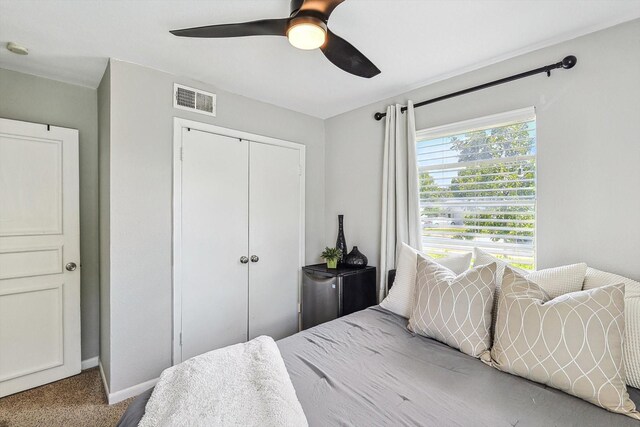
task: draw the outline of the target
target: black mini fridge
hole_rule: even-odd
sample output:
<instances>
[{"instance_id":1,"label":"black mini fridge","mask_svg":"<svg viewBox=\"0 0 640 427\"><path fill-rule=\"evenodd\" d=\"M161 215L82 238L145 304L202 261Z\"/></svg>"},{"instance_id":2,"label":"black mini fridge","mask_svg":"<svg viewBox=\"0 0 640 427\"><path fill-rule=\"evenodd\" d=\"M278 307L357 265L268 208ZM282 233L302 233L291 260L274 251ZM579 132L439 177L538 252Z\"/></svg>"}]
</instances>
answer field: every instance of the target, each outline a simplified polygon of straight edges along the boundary
<instances>
[{"instance_id":1,"label":"black mini fridge","mask_svg":"<svg viewBox=\"0 0 640 427\"><path fill-rule=\"evenodd\" d=\"M306 329L337 318L369 307L377 303L376 280L376 268L368 266L363 268L341 267L334 269L327 268L326 264L317 264L303 267L302 308L302 329Z\"/></svg>"}]
</instances>

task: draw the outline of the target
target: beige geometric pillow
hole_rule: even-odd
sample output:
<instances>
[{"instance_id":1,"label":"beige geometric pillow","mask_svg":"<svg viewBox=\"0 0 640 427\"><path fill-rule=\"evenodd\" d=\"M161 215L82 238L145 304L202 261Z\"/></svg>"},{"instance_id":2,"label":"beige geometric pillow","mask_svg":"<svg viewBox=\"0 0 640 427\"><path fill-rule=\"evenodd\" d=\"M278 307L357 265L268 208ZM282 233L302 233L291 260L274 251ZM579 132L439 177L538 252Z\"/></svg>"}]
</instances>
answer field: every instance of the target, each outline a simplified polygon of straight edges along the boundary
<instances>
[{"instance_id":1,"label":"beige geometric pillow","mask_svg":"<svg viewBox=\"0 0 640 427\"><path fill-rule=\"evenodd\" d=\"M500 288L502 281L504 269L507 265L512 270L537 283L552 298L571 292L582 290L583 283L585 278L587 267L586 263L580 263L550 268L534 271L528 271L510 266L505 261L495 257L479 248L474 248L474 252L475 258L474 265L481 265L496 262L497 266L496 275L496 280L497 288Z\"/></svg>"},{"instance_id":2,"label":"beige geometric pillow","mask_svg":"<svg viewBox=\"0 0 640 427\"><path fill-rule=\"evenodd\" d=\"M479 357L488 352L490 345L490 331L495 283L495 263L474 268L457 276L450 270L418 254L416 286L413 311L409 320L408 328L418 334L435 339L474 357Z\"/></svg>"},{"instance_id":3,"label":"beige geometric pillow","mask_svg":"<svg viewBox=\"0 0 640 427\"><path fill-rule=\"evenodd\" d=\"M402 242L399 255L398 255L395 279L393 285L385 299L379 305L386 309L406 318L410 317L413 306L413 300L415 293L416 271L418 251ZM463 254L454 254L435 260L437 263L451 270L457 275L469 269L472 256L471 252ZM424 254L420 255L432 259Z\"/></svg>"},{"instance_id":4,"label":"beige geometric pillow","mask_svg":"<svg viewBox=\"0 0 640 427\"><path fill-rule=\"evenodd\" d=\"M579 263L570 265L555 267L531 272L509 266L510 269L519 273L528 279L536 283L552 298L568 293L582 290L584 280L587 268L586 263ZM497 266L496 275L496 291L494 303L492 325L495 325L498 305L501 293L501 285L503 278L504 268L509 265L505 261L501 260L478 248L474 248L475 260L473 265L481 265L496 262ZM496 329L492 327L492 333Z\"/></svg>"},{"instance_id":5,"label":"beige geometric pillow","mask_svg":"<svg viewBox=\"0 0 640 427\"><path fill-rule=\"evenodd\" d=\"M588 268L586 274L584 282L584 289L587 290L618 283L623 283L625 286L625 329L624 358L626 374L626 384L640 389L640 283L631 279L611 273L602 271L592 268Z\"/></svg>"},{"instance_id":6,"label":"beige geometric pillow","mask_svg":"<svg viewBox=\"0 0 640 427\"><path fill-rule=\"evenodd\" d=\"M569 293L551 300L538 285L507 267L504 274L493 347L491 351L491 364L498 369L513 374L556 388L609 410L640 419L634 403L629 398L626 387L623 357L624 317L624 285L619 284L597 289Z\"/></svg>"}]
</instances>

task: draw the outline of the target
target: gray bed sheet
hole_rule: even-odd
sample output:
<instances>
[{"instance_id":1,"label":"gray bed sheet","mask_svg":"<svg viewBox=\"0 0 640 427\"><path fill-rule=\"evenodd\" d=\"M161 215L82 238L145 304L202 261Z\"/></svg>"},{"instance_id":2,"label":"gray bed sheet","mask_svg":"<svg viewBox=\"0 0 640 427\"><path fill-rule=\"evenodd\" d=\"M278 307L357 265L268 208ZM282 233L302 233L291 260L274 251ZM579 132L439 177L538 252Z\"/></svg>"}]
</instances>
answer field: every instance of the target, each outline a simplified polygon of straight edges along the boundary
<instances>
[{"instance_id":1,"label":"gray bed sheet","mask_svg":"<svg viewBox=\"0 0 640 427\"><path fill-rule=\"evenodd\" d=\"M310 426L577 426L629 426L640 427L640 423L626 416L612 413L562 392L494 369L473 358L436 341L413 334L406 329L406 319L378 307L373 307L279 340L278 345ZM151 393L150 389L131 404L118 426L136 426L144 413L144 407ZM640 390L629 388L631 398L640 405Z\"/></svg>"}]
</instances>

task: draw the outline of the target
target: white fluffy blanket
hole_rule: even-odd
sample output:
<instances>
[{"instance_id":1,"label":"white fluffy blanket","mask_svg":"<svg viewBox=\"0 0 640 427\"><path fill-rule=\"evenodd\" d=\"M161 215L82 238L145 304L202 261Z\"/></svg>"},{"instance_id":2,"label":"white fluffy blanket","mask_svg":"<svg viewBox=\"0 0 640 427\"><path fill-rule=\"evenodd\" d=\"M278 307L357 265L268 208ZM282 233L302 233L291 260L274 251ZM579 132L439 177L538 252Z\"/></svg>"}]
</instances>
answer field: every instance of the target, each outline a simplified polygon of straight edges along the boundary
<instances>
[{"instance_id":1,"label":"white fluffy blanket","mask_svg":"<svg viewBox=\"0 0 640 427\"><path fill-rule=\"evenodd\" d=\"M234 345L197 356L163 371L159 380L146 406L145 413L138 427L168 426L308 426L307 421L277 346L271 337L261 336L246 343Z\"/></svg>"}]
</instances>

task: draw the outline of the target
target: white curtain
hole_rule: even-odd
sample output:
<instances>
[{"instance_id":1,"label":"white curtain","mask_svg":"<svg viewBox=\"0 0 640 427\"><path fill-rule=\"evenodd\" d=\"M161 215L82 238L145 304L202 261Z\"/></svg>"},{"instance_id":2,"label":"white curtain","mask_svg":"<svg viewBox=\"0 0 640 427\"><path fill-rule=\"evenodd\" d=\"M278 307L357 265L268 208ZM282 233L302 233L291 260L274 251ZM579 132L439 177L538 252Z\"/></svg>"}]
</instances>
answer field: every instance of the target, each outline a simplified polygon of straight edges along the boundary
<instances>
[{"instance_id":1,"label":"white curtain","mask_svg":"<svg viewBox=\"0 0 640 427\"><path fill-rule=\"evenodd\" d=\"M388 271L395 268L397 256L401 243L405 243L416 249L421 250L420 214L418 173L416 159L416 142L415 121L413 103L409 100L405 114L401 112L402 105L388 106L386 113L386 129L384 147L382 196L382 210L379 297L380 302L386 296L388 288L387 279Z\"/></svg>"}]
</instances>

